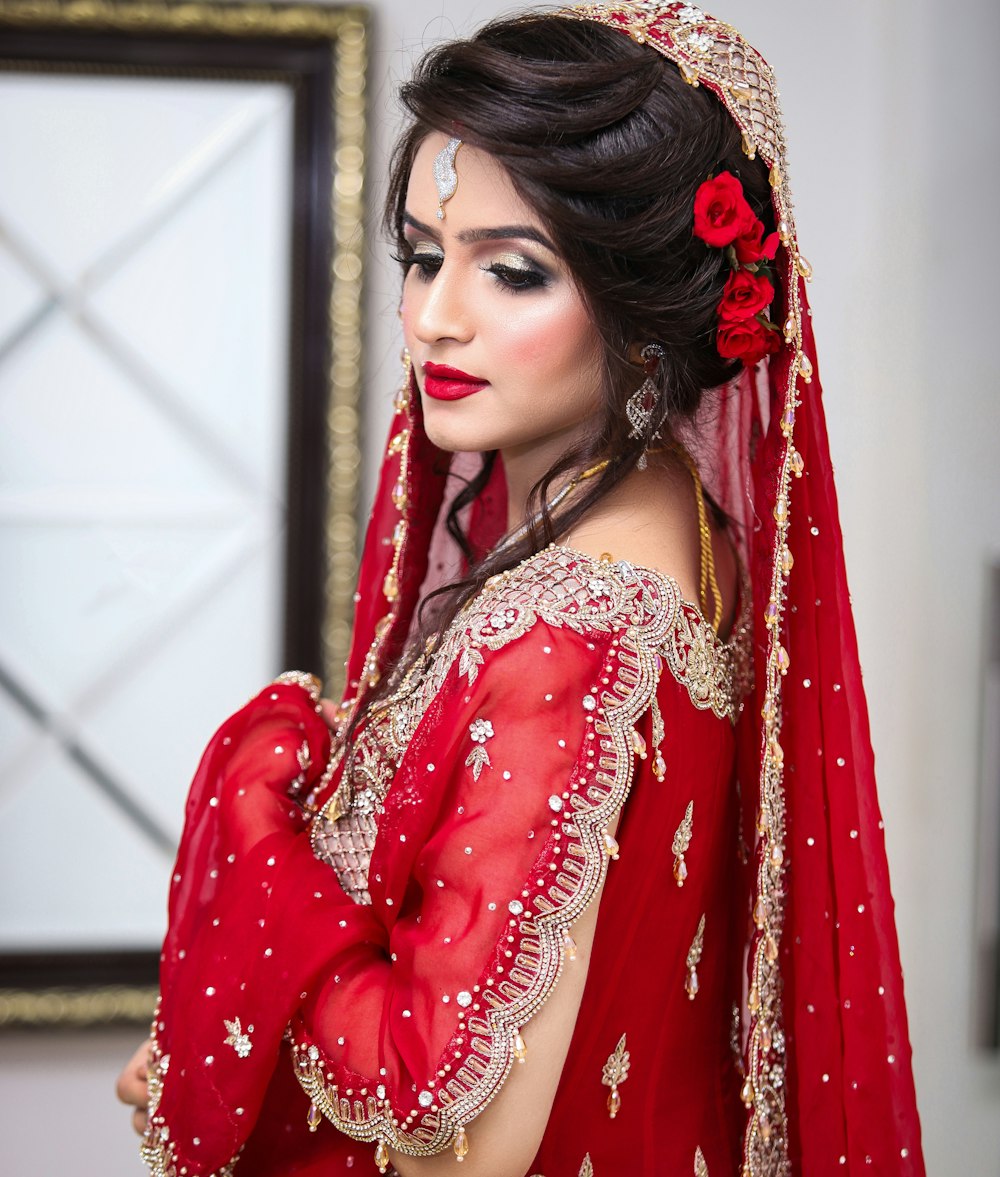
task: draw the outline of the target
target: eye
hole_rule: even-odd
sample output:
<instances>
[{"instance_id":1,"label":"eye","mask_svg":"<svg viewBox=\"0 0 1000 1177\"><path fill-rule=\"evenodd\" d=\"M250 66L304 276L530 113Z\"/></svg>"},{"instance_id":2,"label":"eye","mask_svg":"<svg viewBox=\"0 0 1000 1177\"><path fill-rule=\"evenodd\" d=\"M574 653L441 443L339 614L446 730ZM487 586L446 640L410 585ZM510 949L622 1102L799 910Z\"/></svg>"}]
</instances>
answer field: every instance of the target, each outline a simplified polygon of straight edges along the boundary
<instances>
[{"instance_id":1,"label":"eye","mask_svg":"<svg viewBox=\"0 0 1000 1177\"><path fill-rule=\"evenodd\" d=\"M415 269L419 280L425 282L430 281L441 268L444 258L442 252L418 248L411 251L405 250L393 255L394 259L403 266L404 274L408 274L411 269Z\"/></svg>"},{"instance_id":2,"label":"eye","mask_svg":"<svg viewBox=\"0 0 1000 1177\"><path fill-rule=\"evenodd\" d=\"M539 288L548 285L549 281L548 275L539 269L521 264L513 264L497 261L483 269L496 277L500 285L511 292L520 292Z\"/></svg>"}]
</instances>

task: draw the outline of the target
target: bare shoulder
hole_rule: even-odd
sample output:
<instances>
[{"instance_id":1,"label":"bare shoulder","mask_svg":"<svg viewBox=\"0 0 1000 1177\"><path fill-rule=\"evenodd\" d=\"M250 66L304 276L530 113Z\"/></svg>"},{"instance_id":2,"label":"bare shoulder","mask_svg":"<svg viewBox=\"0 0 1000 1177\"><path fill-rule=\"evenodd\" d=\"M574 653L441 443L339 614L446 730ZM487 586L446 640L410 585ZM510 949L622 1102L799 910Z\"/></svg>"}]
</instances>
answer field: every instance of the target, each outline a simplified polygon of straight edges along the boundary
<instances>
[{"instance_id":1,"label":"bare shoulder","mask_svg":"<svg viewBox=\"0 0 1000 1177\"><path fill-rule=\"evenodd\" d=\"M568 545L596 558L608 556L661 572L676 581L684 598L698 604L700 597L703 541L697 499L687 470L660 468L637 472L576 523L564 540ZM738 570L734 551L724 531L714 524L710 511L704 512L711 543L711 558L723 601L723 632L728 628L736 607Z\"/></svg>"}]
</instances>

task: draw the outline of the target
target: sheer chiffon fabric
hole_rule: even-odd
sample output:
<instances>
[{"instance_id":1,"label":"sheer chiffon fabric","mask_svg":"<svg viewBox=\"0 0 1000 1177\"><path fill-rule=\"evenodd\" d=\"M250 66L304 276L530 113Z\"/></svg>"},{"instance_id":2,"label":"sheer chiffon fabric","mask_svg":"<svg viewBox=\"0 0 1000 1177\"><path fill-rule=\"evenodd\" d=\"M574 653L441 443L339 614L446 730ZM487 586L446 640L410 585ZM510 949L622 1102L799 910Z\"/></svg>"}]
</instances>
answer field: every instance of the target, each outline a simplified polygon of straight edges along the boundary
<instances>
[{"instance_id":1,"label":"sheer chiffon fabric","mask_svg":"<svg viewBox=\"0 0 1000 1177\"><path fill-rule=\"evenodd\" d=\"M154 1173L330 1174L371 1171L383 1145L418 1155L476 1146L476 1121L531 1041L531 1018L572 966L565 935L604 887L584 1000L534 1171L547 1177L628 1173L923 1174L891 893L802 260L791 225L776 262L793 328L778 354L710 395L685 438L709 490L727 513L747 574L745 632L724 648L667 576L549 548L483 591L411 692L366 729L376 828L368 877L371 904L355 902L310 842L314 826L356 803L363 777L323 722L306 679L274 683L220 728L193 782L170 900L146 1158ZM363 556L344 717L402 652L420 595L446 574L441 538L450 460L427 441L408 368L399 394ZM505 504L501 465L468 519L474 544L486 551L503 532ZM687 62L672 36L689 6L667 5L652 32L664 57ZM676 884L672 843L691 801L694 813L683 888ZM788 219L787 190L775 186L775 219ZM700 80L732 108L730 95L707 73ZM617 859L604 835L617 822ZM612 24L625 10L601 9Z\"/></svg>"}]
</instances>

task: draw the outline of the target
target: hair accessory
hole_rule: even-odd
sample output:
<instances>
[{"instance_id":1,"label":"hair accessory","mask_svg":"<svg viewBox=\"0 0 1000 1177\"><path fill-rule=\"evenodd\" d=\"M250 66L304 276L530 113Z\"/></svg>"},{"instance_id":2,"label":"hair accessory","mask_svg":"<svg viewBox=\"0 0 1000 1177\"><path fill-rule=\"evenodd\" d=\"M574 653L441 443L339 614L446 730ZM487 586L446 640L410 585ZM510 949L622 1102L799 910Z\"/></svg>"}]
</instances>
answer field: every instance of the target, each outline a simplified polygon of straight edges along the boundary
<instances>
[{"instance_id":1,"label":"hair accessory","mask_svg":"<svg viewBox=\"0 0 1000 1177\"><path fill-rule=\"evenodd\" d=\"M456 153L463 143L460 138L452 137L435 158L433 164L433 173L438 195L439 206L436 215L439 220L445 220L444 204L453 197L457 189L458 177L455 165Z\"/></svg>"},{"instance_id":2,"label":"hair accessory","mask_svg":"<svg viewBox=\"0 0 1000 1177\"><path fill-rule=\"evenodd\" d=\"M777 232L764 237L764 226L746 200L742 184L732 173L725 171L699 185L694 202L694 235L711 247L724 249L732 268L717 308L720 321L716 337L718 351L723 358L740 360L747 367L754 367L764 356L779 351L783 338L777 327L765 314L775 295L771 266L780 240Z\"/></svg>"},{"instance_id":3,"label":"hair accessory","mask_svg":"<svg viewBox=\"0 0 1000 1177\"><path fill-rule=\"evenodd\" d=\"M626 414L631 426L629 437L633 439L644 439L648 448L650 442L659 438L659 427L662 423L662 418L653 425L659 398L659 391L653 379L666 350L658 343L647 343L641 351L646 376L639 388L631 395L626 403ZM638 469L645 469L647 464L645 446L636 464Z\"/></svg>"}]
</instances>

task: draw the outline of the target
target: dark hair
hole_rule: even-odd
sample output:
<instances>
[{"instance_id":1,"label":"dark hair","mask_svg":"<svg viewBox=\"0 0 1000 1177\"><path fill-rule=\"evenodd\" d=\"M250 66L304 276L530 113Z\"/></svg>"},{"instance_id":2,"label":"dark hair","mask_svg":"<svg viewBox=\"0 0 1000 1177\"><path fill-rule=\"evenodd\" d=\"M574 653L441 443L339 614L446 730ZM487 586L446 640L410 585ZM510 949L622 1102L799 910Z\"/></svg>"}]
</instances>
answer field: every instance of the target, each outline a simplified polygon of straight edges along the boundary
<instances>
[{"instance_id":1,"label":"dark hair","mask_svg":"<svg viewBox=\"0 0 1000 1177\"><path fill-rule=\"evenodd\" d=\"M603 343L604 416L595 434L561 457L533 489L526 509L537 521L523 538L477 563L458 523L458 512L485 487L494 455L484 455L484 468L458 495L448 527L472 564L466 577L430 595L421 612L421 632L402 661L410 663L495 573L512 566L550 542L565 532L635 466L649 438L631 439L624 405L645 375L628 358L629 346L658 341L666 351L655 376L666 435L698 409L703 393L735 376L739 364L721 358L716 348L717 308L730 269L723 250L709 248L693 236L693 201L699 184L724 169L740 177L750 205L769 231L774 226L766 168L744 155L740 130L716 96L686 83L675 65L622 33L592 22L550 15L530 15L489 23L470 39L449 42L426 53L400 95L412 119L394 153L385 213L386 225L405 257L408 250L402 231L408 175L421 141L433 130L456 136L493 156L506 170L516 190L536 212L573 275ZM554 523L545 506L550 484L606 456L612 459L601 475L583 484Z\"/></svg>"}]
</instances>

